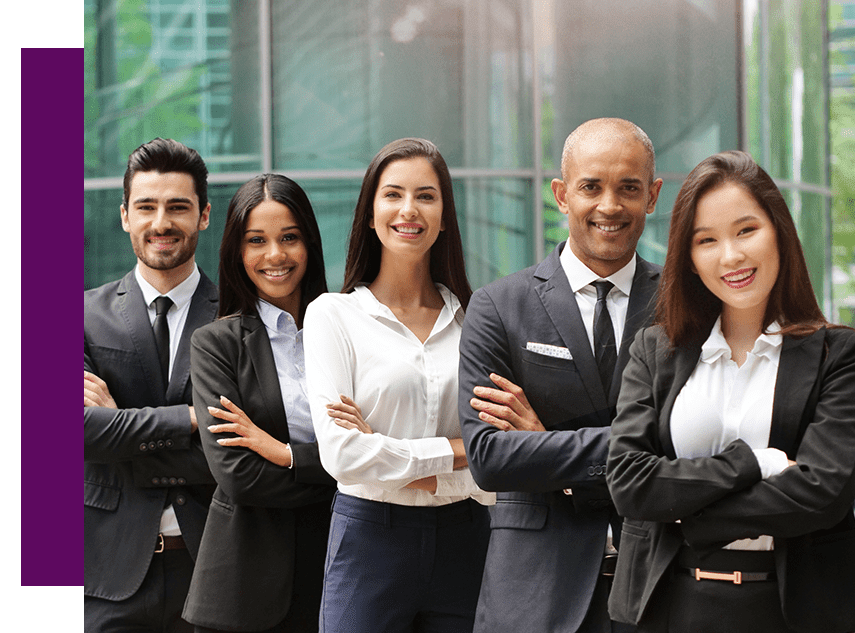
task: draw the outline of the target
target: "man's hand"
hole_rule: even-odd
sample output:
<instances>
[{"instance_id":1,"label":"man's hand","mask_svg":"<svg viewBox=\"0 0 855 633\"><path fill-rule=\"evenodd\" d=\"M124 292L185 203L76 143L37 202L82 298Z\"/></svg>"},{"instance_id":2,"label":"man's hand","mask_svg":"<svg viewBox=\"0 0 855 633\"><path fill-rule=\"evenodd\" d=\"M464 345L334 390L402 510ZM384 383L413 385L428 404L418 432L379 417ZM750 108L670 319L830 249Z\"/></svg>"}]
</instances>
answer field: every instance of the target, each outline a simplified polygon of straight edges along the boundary
<instances>
[{"instance_id":1,"label":"man's hand","mask_svg":"<svg viewBox=\"0 0 855 633\"><path fill-rule=\"evenodd\" d=\"M499 389L477 386L472 390L477 397L470 400L471 407L479 411L479 419L505 431L517 430L532 431L546 431L529 403L522 389L507 379L492 372L489 377Z\"/></svg>"},{"instance_id":2,"label":"man's hand","mask_svg":"<svg viewBox=\"0 0 855 633\"><path fill-rule=\"evenodd\" d=\"M106 383L93 373L84 370L84 407L96 407L118 408L110 393Z\"/></svg>"},{"instance_id":3,"label":"man's hand","mask_svg":"<svg viewBox=\"0 0 855 633\"><path fill-rule=\"evenodd\" d=\"M188 405L189 409L191 424L191 434L198 430L198 425L194 407L192 405Z\"/></svg>"}]
</instances>

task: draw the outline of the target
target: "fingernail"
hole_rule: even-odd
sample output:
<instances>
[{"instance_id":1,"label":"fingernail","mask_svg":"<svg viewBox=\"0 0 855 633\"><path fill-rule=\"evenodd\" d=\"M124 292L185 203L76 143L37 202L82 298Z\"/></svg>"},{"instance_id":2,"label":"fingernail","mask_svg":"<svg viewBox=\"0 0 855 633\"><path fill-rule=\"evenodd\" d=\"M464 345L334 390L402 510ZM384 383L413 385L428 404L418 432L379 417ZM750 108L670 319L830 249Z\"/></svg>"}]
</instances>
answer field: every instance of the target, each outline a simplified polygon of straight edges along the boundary
<instances>
[{"instance_id":1,"label":"fingernail","mask_svg":"<svg viewBox=\"0 0 855 633\"><path fill-rule=\"evenodd\" d=\"M222 395L221 394L220 399L221 401L225 403L226 403L230 402L228 398Z\"/></svg>"},{"instance_id":2,"label":"fingernail","mask_svg":"<svg viewBox=\"0 0 855 633\"><path fill-rule=\"evenodd\" d=\"M224 444L222 443L226 440L222 439L218 439L217 442L219 444Z\"/></svg>"},{"instance_id":3,"label":"fingernail","mask_svg":"<svg viewBox=\"0 0 855 633\"><path fill-rule=\"evenodd\" d=\"M208 406L207 409L209 412L213 413L218 411L218 409L212 406Z\"/></svg>"}]
</instances>

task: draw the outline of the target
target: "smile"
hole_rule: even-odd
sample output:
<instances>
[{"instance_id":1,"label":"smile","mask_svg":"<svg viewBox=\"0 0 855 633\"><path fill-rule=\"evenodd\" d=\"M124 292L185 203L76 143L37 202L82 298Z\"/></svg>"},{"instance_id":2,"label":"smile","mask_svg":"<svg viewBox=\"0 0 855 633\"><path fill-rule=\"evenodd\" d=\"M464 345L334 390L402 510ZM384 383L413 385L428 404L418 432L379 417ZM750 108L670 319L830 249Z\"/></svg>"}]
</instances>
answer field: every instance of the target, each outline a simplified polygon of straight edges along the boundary
<instances>
[{"instance_id":1,"label":"smile","mask_svg":"<svg viewBox=\"0 0 855 633\"><path fill-rule=\"evenodd\" d=\"M424 232L424 228L417 224L398 224L391 227L397 234L407 238L413 238Z\"/></svg>"},{"instance_id":2,"label":"smile","mask_svg":"<svg viewBox=\"0 0 855 633\"><path fill-rule=\"evenodd\" d=\"M148 243L154 247L158 249L166 249L179 242L178 238L165 236L163 237L153 237L148 239Z\"/></svg>"},{"instance_id":3,"label":"smile","mask_svg":"<svg viewBox=\"0 0 855 633\"><path fill-rule=\"evenodd\" d=\"M258 271L262 274L269 279L274 281L283 279L290 274L293 270L293 268L286 268L288 269L274 270L264 270Z\"/></svg>"},{"instance_id":4,"label":"smile","mask_svg":"<svg viewBox=\"0 0 855 633\"><path fill-rule=\"evenodd\" d=\"M592 222L593 226L600 230L604 232L611 233L616 232L628 225L626 223L612 224L606 224L602 223Z\"/></svg>"},{"instance_id":5,"label":"smile","mask_svg":"<svg viewBox=\"0 0 855 633\"><path fill-rule=\"evenodd\" d=\"M722 279L729 287L737 289L745 287L752 283L756 275L757 268L747 268L745 269L741 269L732 273L722 276Z\"/></svg>"}]
</instances>

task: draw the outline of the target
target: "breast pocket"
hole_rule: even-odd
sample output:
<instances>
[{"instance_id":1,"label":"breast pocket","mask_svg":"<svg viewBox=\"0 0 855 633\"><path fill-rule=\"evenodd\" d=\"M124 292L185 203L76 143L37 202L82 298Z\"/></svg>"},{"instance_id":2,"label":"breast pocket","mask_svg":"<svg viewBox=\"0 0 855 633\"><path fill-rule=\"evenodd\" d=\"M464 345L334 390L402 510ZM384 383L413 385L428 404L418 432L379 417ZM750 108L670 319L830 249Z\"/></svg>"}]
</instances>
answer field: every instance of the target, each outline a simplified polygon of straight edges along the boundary
<instances>
[{"instance_id":1,"label":"breast pocket","mask_svg":"<svg viewBox=\"0 0 855 633\"><path fill-rule=\"evenodd\" d=\"M593 411L591 401L584 387L574 361L570 359L558 358L536 353L523 348L520 352L519 379L529 401L543 424L548 428L574 428L572 420L590 415Z\"/></svg>"}]
</instances>

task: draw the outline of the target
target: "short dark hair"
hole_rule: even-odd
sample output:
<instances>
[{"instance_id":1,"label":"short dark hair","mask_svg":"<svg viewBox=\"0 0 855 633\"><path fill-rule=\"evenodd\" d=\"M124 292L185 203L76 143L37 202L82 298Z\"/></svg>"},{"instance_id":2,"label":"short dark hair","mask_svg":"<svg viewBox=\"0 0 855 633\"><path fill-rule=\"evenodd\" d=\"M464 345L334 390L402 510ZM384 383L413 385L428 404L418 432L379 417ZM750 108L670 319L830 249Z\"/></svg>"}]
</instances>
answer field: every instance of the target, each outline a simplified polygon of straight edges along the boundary
<instances>
[{"instance_id":1,"label":"short dark hair","mask_svg":"<svg viewBox=\"0 0 855 633\"><path fill-rule=\"evenodd\" d=\"M300 308L297 323L301 325L307 304L327 291L321 237L312 206L304 190L291 179L279 174L264 174L256 177L241 186L233 196L228 207L220 250L219 277L219 316L256 313L257 289L248 277L243 263L242 249L246 227L250 212L265 200L273 200L287 207L296 219L308 251L307 269L301 282L301 293Z\"/></svg>"},{"instance_id":2,"label":"short dark hair","mask_svg":"<svg viewBox=\"0 0 855 633\"><path fill-rule=\"evenodd\" d=\"M140 146L130 154L123 182L123 205L127 209L129 201L131 182L135 174L139 172L150 172L167 173L172 172L185 173L191 176L194 182L194 189L199 201L200 214L205 209L208 203L207 188L208 169L198 152L177 141L158 137Z\"/></svg>"},{"instance_id":3,"label":"short dark hair","mask_svg":"<svg viewBox=\"0 0 855 633\"><path fill-rule=\"evenodd\" d=\"M678 193L671 218L666 258L660 284L656 312L656 322L662 325L673 346L677 346L704 341L714 320L721 314L721 302L691 270L691 247L697 203L705 194L726 184L738 185L749 194L766 213L775 231L780 262L778 275L770 294L762 325L764 332L775 320L781 325L783 335L804 336L827 324L814 295L805 260L794 222L784 198L772 179L747 153L739 151L725 151L705 159L692 170Z\"/></svg>"},{"instance_id":4,"label":"short dark hair","mask_svg":"<svg viewBox=\"0 0 855 633\"><path fill-rule=\"evenodd\" d=\"M416 138L404 138L389 143L380 150L370 163L365 174L355 210L346 259L344 284L340 292L349 292L360 283L369 283L375 279L380 269L381 245L375 231L370 228L369 224L373 217L374 199L380 177L387 166L394 161L423 157L429 161L438 177L443 206L442 219L445 227L431 248L430 259L431 280L445 285L456 295L465 311L472 292L466 276L461 236L457 220L450 172L436 145L428 140Z\"/></svg>"}]
</instances>

